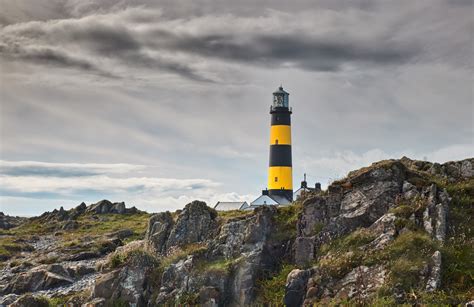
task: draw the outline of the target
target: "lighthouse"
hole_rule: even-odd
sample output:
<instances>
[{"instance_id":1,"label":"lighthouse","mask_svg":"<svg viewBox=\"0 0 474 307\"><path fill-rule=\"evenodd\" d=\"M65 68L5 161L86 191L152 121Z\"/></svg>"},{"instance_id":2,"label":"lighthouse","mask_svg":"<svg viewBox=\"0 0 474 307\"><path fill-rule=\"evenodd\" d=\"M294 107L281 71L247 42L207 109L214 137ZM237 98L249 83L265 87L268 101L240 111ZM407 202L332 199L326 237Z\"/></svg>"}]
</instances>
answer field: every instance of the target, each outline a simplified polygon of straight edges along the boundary
<instances>
[{"instance_id":1,"label":"lighthouse","mask_svg":"<svg viewBox=\"0 0 474 307\"><path fill-rule=\"evenodd\" d=\"M291 130L291 118L292 110L289 106L289 93L284 90L281 85L273 94L273 102L270 108L271 119L270 136L270 147L268 177L268 195L274 199L278 199L280 204L285 199L290 203L293 199L292 165Z\"/></svg>"}]
</instances>

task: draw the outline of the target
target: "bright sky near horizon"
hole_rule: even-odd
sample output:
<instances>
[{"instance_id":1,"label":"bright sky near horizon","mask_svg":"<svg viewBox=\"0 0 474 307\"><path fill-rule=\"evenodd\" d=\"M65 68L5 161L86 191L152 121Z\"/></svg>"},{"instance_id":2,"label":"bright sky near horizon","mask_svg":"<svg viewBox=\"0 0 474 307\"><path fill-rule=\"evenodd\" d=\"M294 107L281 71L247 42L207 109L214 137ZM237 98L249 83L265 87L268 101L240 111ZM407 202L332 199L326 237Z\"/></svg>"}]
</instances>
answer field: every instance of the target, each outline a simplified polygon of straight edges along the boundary
<instances>
[{"instance_id":1,"label":"bright sky near horizon","mask_svg":"<svg viewBox=\"0 0 474 307\"><path fill-rule=\"evenodd\" d=\"M468 0L446 1L364 1L300 0L291 1L127 0L0 0L0 210L11 215L35 215L63 206L67 208L104 199L119 201L152 212L180 209L191 200L200 199L212 205L219 200L253 200L266 185L271 94L281 83L289 93L292 109L294 185L298 186L305 171L311 184L318 180L324 186L352 170L382 159L407 157L438 162L468 158L474 154L473 52L474 2Z\"/></svg>"}]
</instances>

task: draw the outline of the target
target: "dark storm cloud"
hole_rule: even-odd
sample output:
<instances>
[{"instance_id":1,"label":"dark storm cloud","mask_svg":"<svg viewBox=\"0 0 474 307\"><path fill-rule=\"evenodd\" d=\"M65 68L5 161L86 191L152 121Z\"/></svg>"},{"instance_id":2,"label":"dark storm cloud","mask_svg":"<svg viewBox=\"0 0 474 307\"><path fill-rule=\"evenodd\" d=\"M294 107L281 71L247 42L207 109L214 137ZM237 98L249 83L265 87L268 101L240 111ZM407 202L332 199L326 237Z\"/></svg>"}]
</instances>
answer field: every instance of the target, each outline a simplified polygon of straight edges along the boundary
<instances>
[{"instance_id":1,"label":"dark storm cloud","mask_svg":"<svg viewBox=\"0 0 474 307\"><path fill-rule=\"evenodd\" d=\"M11 60L26 61L37 65L52 66L75 69L109 78L119 78L124 77L114 72L115 67L102 64L100 59L113 60L127 67L134 67L145 69L162 71L172 73L188 79L200 82L213 82L212 80L200 75L186 64L158 55L151 56L146 53L145 46L138 40L134 38L135 33L123 26L112 24L105 24L95 20L80 20L67 20L54 23L47 23L35 22L23 24L18 28L13 27L7 28L0 35L0 55ZM55 44L59 45L62 49L56 48Z\"/></svg>"},{"instance_id":2,"label":"dark storm cloud","mask_svg":"<svg viewBox=\"0 0 474 307\"><path fill-rule=\"evenodd\" d=\"M344 63L367 63L381 65L401 64L413 58L418 52L418 48L415 44L403 47L393 43L387 43L380 41L376 44L372 42L360 42L340 41L309 37L297 33L281 35L275 34L258 34L246 33L245 38L236 36L231 33L216 35L206 35L200 36L178 35L169 32L161 31L157 33L163 40L161 46L175 51L186 52L198 55L245 63L275 67L286 65L295 66L301 69L312 71L338 71Z\"/></svg>"},{"instance_id":3,"label":"dark storm cloud","mask_svg":"<svg viewBox=\"0 0 474 307\"><path fill-rule=\"evenodd\" d=\"M109 61L114 61L124 68L135 68L174 74L190 80L202 82L212 82L216 77L209 77L209 72L196 67L196 64L219 60L223 62L253 65L272 68L285 67L294 67L308 71L340 71L345 64L360 65L389 65L405 63L417 55L420 50L415 41L397 41L388 36L369 34L363 39L357 38L357 33L335 31L332 35L311 35L309 29L289 28L282 35L270 29L255 29L251 27L243 29L235 29L226 25L226 20L215 16L204 17L194 25L192 21L181 21L185 24L180 28L173 27L169 20L163 21L150 19L152 15L148 9L126 9L119 12L75 18L62 19L50 22L31 22L8 26L0 31L0 38L5 38L4 55L42 65L51 65L74 68L106 77L118 77L117 67ZM238 18L229 16L229 22L242 22ZM284 20L276 27L284 29Z\"/></svg>"}]
</instances>

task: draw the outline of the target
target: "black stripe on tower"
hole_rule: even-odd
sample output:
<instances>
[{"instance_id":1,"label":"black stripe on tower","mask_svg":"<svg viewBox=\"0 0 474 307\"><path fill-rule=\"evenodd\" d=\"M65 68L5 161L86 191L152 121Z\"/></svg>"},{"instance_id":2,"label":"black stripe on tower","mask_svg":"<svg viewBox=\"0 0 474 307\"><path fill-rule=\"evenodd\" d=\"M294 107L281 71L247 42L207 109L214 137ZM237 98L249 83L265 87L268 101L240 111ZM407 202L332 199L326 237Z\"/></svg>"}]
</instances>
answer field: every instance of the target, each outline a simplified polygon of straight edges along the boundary
<instances>
[{"instance_id":1,"label":"black stripe on tower","mask_svg":"<svg viewBox=\"0 0 474 307\"><path fill-rule=\"evenodd\" d=\"M291 145L270 145L270 151L269 166L292 166L292 162Z\"/></svg>"},{"instance_id":2,"label":"black stripe on tower","mask_svg":"<svg viewBox=\"0 0 474 307\"><path fill-rule=\"evenodd\" d=\"M282 113L278 112L272 112L271 121L271 125L291 125L291 116L290 118L291 113L286 108L286 112Z\"/></svg>"}]
</instances>

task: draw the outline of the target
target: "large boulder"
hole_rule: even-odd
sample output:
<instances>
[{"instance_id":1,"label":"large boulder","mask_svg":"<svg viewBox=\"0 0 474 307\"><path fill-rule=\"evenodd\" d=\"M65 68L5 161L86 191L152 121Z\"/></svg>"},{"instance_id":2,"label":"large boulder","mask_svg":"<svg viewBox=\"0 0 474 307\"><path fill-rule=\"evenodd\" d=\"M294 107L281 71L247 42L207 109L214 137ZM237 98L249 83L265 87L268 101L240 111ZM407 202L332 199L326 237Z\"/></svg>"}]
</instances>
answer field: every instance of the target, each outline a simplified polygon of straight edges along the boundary
<instances>
[{"instance_id":1,"label":"large boulder","mask_svg":"<svg viewBox=\"0 0 474 307\"><path fill-rule=\"evenodd\" d=\"M86 212L91 212L97 214L107 214L111 213L122 214L126 213L126 208L124 202L114 203L111 202L107 200L102 200L95 204L90 205L86 210Z\"/></svg>"},{"instance_id":2,"label":"large boulder","mask_svg":"<svg viewBox=\"0 0 474 307\"><path fill-rule=\"evenodd\" d=\"M147 230L145 236L145 242L147 247L153 251L160 254L165 253L166 242L168 239L172 227L174 223L171 213L167 211L162 213L154 214L149 220Z\"/></svg>"},{"instance_id":3,"label":"large boulder","mask_svg":"<svg viewBox=\"0 0 474 307\"><path fill-rule=\"evenodd\" d=\"M149 298L150 292L148 288L153 281L151 275L158 264L155 258L143 250L138 249L133 251L129 251L127 258L127 263L123 266L113 271L103 274L96 280L92 294L92 298L103 298L107 301L112 301L119 300L127 303L133 306L146 306Z\"/></svg>"},{"instance_id":4,"label":"large boulder","mask_svg":"<svg viewBox=\"0 0 474 307\"><path fill-rule=\"evenodd\" d=\"M34 296L30 294L25 294L19 298L9 306L12 307L33 307L31 306L40 307L48 307L49 305L48 300L43 297L35 296Z\"/></svg>"},{"instance_id":5,"label":"large boulder","mask_svg":"<svg viewBox=\"0 0 474 307\"><path fill-rule=\"evenodd\" d=\"M25 272L16 275L8 284L5 289L3 289L2 293L11 293L20 294L28 292L32 292L51 289L73 283L74 280L69 271L60 265L54 264L52 265L42 265Z\"/></svg>"},{"instance_id":6,"label":"large boulder","mask_svg":"<svg viewBox=\"0 0 474 307\"><path fill-rule=\"evenodd\" d=\"M217 212L213 209L207 206L205 202L198 201L194 201L185 206L184 210L180 213L175 224L170 233L166 243L166 249L169 249L175 246L184 246L193 243L206 241L216 234L218 224L216 219L217 217Z\"/></svg>"},{"instance_id":7,"label":"large boulder","mask_svg":"<svg viewBox=\"0 0 474 307\"><path fill-rule=\"evenodd\" d=\"M6 215L2 212L0 212L0 229L8 229L19 226L21 224L26 221L27 221L27 218L17 217Z\"/></svg>"}]
</instances>

